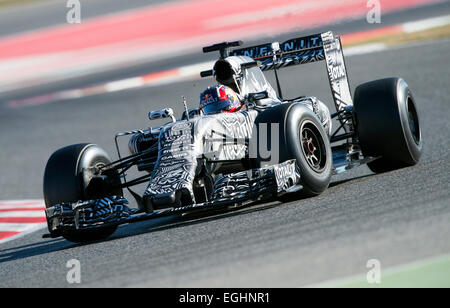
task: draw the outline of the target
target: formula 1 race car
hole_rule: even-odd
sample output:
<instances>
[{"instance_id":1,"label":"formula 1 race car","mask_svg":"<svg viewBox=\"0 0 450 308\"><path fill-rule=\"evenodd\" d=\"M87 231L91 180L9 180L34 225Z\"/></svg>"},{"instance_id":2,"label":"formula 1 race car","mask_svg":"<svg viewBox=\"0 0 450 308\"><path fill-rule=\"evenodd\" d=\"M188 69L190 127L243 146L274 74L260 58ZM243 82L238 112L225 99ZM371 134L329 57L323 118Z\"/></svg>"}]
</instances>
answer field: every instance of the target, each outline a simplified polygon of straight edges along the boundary
<instances>
[{"instance_id":1,"label":"formula 1 race car","mask_svg":"<svg viewBox=\"0 0 450 308\"><path fill-rule=\"evenodd\" d=\"M49 233L47 237L61 237L74 242L84 242L103 239L112 234L119 225L164 216L207 210L227 209L247 205L253 202L297 192L310 196L320 195L328 186L332 176L365 163L375 174L417 164L422 153L422 141L418 114L413 96L406 82L399 78L390 78L373 81L358 86L352 100L340 39L329 32L284 41L241 49L242 42L228 42L202 48L204 52L220 51L220 57L212 70L200 73L202 77L214 76L217 82L234 90L242 101L243 106L238 112L230 113L204 114L200 108L185 109L181 119L177 121L171 108L150 112L150 120L166 118L171 121L163 126L118 133L115 138L119 159L113 162L104 150L93 144L76 144L58 150L48 160L44 177L44 194ZM314 62L324 60L336 110L332 115L317 97L301 97L291 100L283 100L277 71L284 67ZM118 137L129 136L129 156L121 157ZM267 82L263 71L274 70L277 83L277 91ZM127 188L139 207L130 208L122 192ZM131 180L125 177L132 166L143 174ZM138 194L130 188L148 182L144 194ZM337 121L339 127L332 133L332 118Z\"/></svg>"}]
</instances>

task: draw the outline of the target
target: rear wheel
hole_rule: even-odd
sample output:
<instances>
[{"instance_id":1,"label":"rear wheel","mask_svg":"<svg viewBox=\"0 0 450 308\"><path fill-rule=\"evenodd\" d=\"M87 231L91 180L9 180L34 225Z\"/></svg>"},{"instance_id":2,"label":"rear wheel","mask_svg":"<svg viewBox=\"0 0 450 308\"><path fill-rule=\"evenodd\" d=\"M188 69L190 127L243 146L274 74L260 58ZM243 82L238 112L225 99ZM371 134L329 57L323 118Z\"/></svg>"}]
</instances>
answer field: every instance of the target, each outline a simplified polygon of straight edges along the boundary
<instances>
[{"instance_id":1,"label":"rear wheel","mask_svg":"<svg viewBox=\"0 0 450 308\"><path fill-rule=\"evenodd\" d=\"M110 158L105 151L96 145L84 143L68 146L56 151L49 159L47 163L44 175L44 198L47 208L58 204L100 198L115 195L123 195L121 188L100 193L91 191L89 185L93 176L88 172L83 172L84 169L105 165L111 162ZM96 229L86 230L82 230L64 231L62 235L66 239L72 242L86 242L104 239L114 233L117 228L115 225L111 227L100 227ZM116 181L121 181L117 177Z\"/></svg>"},{"instance_id":2,"label":"rear wheel","mask_svg":"<svg viewBox=\"0 0 450 308\"><path fill-rule=\"evenodd\" d=\"M380 157L367 165L373 172L378 173L389 171L417 164L420 158L423 149L421 131L417 109L412 93L405 81L399 78L387 78L366 83L358 86L355 92L354 106L357 131L362 151L365 156Z\"/></svg>"}]
</instances>

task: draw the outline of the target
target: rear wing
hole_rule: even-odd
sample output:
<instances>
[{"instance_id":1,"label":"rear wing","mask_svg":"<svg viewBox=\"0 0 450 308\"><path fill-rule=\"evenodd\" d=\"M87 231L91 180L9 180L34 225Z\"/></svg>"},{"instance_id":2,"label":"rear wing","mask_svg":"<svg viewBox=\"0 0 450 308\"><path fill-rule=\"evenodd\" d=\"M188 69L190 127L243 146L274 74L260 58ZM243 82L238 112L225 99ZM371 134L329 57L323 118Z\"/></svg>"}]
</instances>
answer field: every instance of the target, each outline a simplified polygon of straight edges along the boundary
<instances>
[{"instance_id":1,"label":"rear wing","mask_svg":"<svg viewBox=\"0 0 450 308\"><path fill-rule=\"evenodd\" d=\"M229 56L248 56L261 63L260 68L264 71L275 69L325 60L332 94L337 111L342 111L348 106L353 105L343 53L340 38L334 36L332 32L323 33L289 40L280 44L276 43L270 43L244 48L236 49L229 52Z\"/></svg>"}]
</instances>

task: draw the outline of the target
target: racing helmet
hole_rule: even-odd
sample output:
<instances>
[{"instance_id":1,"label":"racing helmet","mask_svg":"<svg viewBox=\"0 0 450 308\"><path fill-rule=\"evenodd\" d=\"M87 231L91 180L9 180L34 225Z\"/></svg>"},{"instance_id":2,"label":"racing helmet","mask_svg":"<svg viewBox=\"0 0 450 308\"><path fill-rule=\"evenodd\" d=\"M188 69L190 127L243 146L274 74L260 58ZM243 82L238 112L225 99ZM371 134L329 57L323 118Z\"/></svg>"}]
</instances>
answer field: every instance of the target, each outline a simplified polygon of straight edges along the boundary
<instances>
[{"instance_id":1,"label":"racing helmet","mask_svg":"<svg viewBox=\"0 0 450 308\"><path fill-rule=\"evenodd\" d=\"M211 86L206 89L200 96L200 105L199 107L206 115L219 113L224 112L228 112L228 113L237 111L241 108L241 104L240 100L238 96L232 89L228 87L223 85L217 86Z\"/></svg>"}]
</instances>

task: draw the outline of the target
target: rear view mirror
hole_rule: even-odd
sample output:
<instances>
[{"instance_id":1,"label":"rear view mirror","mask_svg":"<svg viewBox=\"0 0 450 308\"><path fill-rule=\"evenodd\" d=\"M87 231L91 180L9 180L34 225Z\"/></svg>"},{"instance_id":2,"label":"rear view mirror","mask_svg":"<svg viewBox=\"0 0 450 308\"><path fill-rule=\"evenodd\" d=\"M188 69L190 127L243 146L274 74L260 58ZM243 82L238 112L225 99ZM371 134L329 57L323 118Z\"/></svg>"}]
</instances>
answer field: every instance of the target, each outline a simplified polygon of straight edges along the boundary
<instances>
[{"instance_id":1,"label":"rear view mirror","mask_svg":"<svg viewBox=\"0 0 450 308\"><path fill-rule=\"evenodd\" d=\"M171 118L173 122L176 122L176 120L174 116L174 112L172 108L167 108L165 109L149 112L149 119L152 120L160 119L165 118Z\"/></svg>"},{"instance_id":2,"label":"rear view mirror","mask_svg":"<svg viewBox=\"0 0 450 308\"><path fill-rule=\"evenodd\" d=\"M246 98L248 102L253 102L268 98L269 96L267 91L263 91L263 92L254 93L250 93L246 95Z\"/></svg>"}]
</instances>

